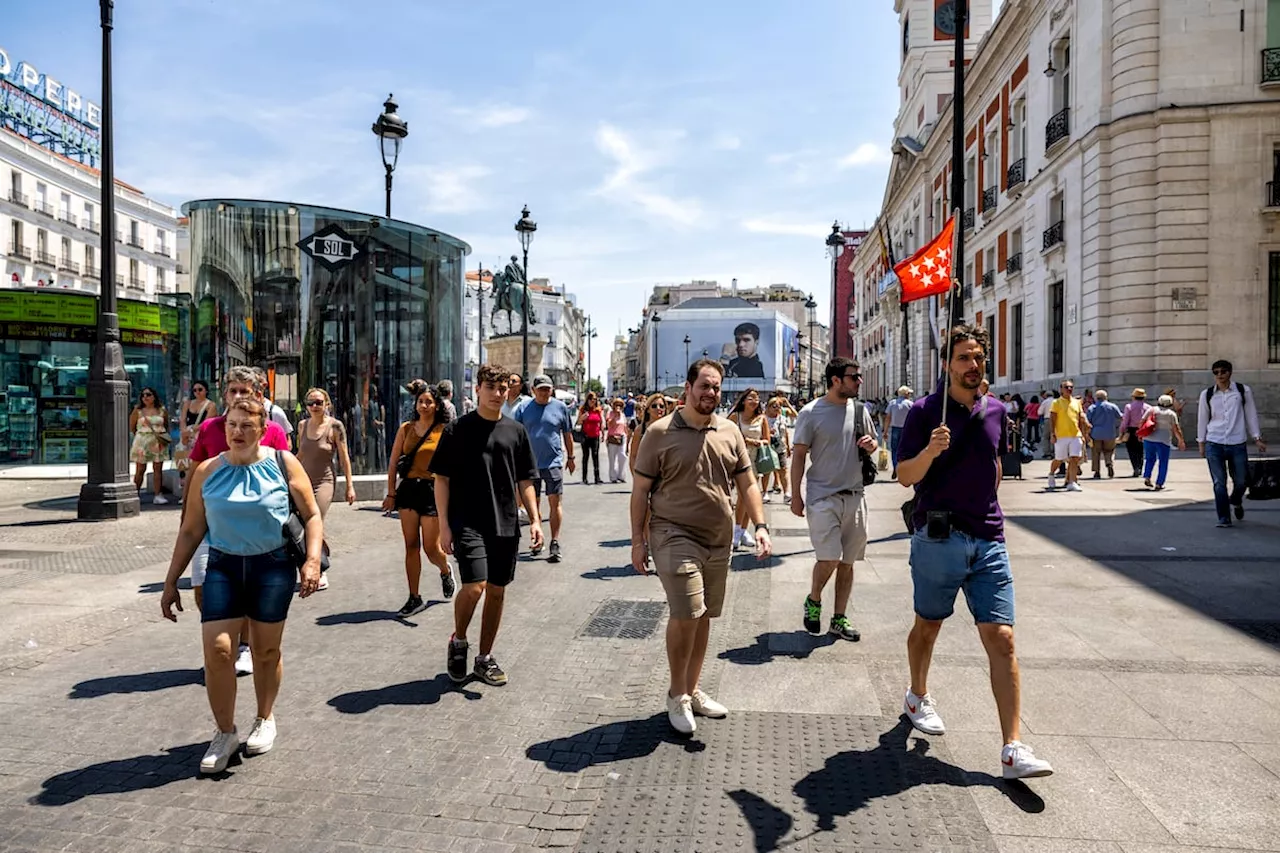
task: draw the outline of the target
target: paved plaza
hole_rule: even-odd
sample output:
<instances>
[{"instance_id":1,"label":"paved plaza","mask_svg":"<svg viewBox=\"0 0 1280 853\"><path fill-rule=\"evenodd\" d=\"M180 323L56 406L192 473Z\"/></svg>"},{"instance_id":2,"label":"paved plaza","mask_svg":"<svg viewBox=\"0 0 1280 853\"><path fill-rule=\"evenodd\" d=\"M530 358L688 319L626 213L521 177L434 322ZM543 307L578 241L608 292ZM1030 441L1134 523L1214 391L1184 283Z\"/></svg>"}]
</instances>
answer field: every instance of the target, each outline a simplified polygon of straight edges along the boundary
<instances>
[{"instance_id":1,"label":"paved plaza","mask_svg":"<svg viewBox=\"0 0 1280 853\"><path fill-rule=\"evenodd\" d=\"M1280 850L1280 504L1246 504L1249 516L1233 530L1217 530L1204 463L1186 453L1174 461L1168 490L1149 493L1134 478L1084 482L1084 494L1044 493L1045 462L1001 486L1017 585L1024 738L1057 774L1023 784L999 779L1000 735L981 645L963 607L942 632L930 685L949 732L937 738L914 733L899 714L907 677L905 640L912 618L906 539L898 508L907 492L891 482L869 488L872 545L857 571L852 620L864 639L856 644L804 634L800 616L812 561L804 525L777 503L768 504L778 555L767 561L736 555L723 618L715 622L703 685L732 710L726 720L702 720L692 739L674 737L665 720L664 608L659 583L630 569L626 486L568 486L564 563L522 560L495 654L512 678L507 688L451 684L443 672L452 616L429 569L423 578L430 609L406 621L392 616L405 597L399 526L370 503L333 506L327 528L334 553L333 588L294 604L284 642L285 678L277 709L280 737L272 753L235 763L221 777L199 778L196 770L213 728L202 685L198 617L188 591L178 625L159 619L159 591L177 526L178 508L145 506L141 519L98 525L74 522L75 483L3 481L0 498L0 851L343 850L515 851L551 847L582 851L1028 851L1032 853L1203 853L1210 850ZM241 736L253 721L252 683L239 679Z\"/></svg>"}]
</instances>

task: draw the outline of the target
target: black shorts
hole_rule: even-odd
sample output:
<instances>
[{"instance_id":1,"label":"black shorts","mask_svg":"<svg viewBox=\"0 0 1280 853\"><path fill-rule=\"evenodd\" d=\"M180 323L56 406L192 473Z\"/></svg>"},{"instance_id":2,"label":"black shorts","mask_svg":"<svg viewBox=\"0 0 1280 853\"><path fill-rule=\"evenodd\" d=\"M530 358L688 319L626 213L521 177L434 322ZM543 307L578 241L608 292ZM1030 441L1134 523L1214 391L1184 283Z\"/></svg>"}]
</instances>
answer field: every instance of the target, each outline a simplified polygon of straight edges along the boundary
<instances>
[{"instance_id":1,"label":"black shorts","mask_svg":"<svg viewBox=\"0 0 1280 853\"><path fill-rule=\"evenodd\" d=\"M438 515L434 489L434 479L406 478L400 482L396 490L395 505L397 510L403 509L412 511L422 516L434 517Z\"/></svg>"},{"instance_id":2,"label":"black shorts","mask_svg":"<svg viewBox=\"0 0 1280 853\"><path fill-rule=\"evenodd\" d=\"M538 468L538 476L534 479L535 493L540 500L544 491L549 496L559 496L563 494L563 468L558 467L554 468Z\"/></svg>"},{"instance_id":3,"label":"black shorts","mask_svg":"<svg viewBox=\"0 0 1280 853\"><path fill-rule=\"evenodd\" d=\"M502 588L513 582L521 538L485 535L473 529L464 528L453 532L454 542L454 554L459 567L459 575L463 584L485 582Z\"/></svg>"}]
</instances>

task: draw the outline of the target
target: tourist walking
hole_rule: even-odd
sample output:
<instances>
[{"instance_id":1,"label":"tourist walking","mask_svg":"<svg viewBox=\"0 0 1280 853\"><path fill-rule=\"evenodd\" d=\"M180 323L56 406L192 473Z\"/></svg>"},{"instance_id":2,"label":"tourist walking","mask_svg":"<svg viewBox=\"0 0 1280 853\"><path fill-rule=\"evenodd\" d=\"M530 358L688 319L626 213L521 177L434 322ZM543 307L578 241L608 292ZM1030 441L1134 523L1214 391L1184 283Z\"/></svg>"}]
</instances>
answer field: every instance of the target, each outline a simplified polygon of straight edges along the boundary
<instances>
[{"instance_id":1,"label":"tourist walking","mask_svg":"<svg viewBox=\"0 0 1280 853\"><path fill-rule=\"evenodd\" d=\"M583 454L582 481L584 485L588 483L588 472L594 464L594 484L602 484L600 469L599 449L604 427L604 414L601 408L598 397L592 390L587 395L577 417L576 428L580 430L583 436L582 445Z\"/></svg>"},{"instance_id":2,"label":"tourist walking","mask_svg":"<svg viewBox=\"0 0 1280 853\"><path fill-rule=\"evenodd\" d=\"M345 500L350 506L357 498L352 476L352 468L347 442L347 432L342 422L331 414L332 404L327 392L319 388L311 388L303 396L308 417L300 421L296 437L296 456L309 477L322 521L326 516L333 498L335 486L335 462L342 468L345 485ZM322 573L317 591L328 590L329 547L326 540L323 546Z\"/></svg>"},{"instance_id":3,"label":"tourist walking","mask_svg":"<svg viewBox=\"0 0 1280 853\"><path fill-rule=\"evenodd\" d=\"M791 422L785 410L789 408L783 398L775 396L768 403L765 408L770 438L770 444L778 460L777 468L772 472L773 488L769 488L770 474L763 475L761 489L765 502L769 502L771 494L780 494L784 503L789 503L791 498L788 473L789 463L792 452L791 435Z\"/></svg>"},{"instance_id":4,"label":"tourist walking","mask_svg":"<svg viewBox=\"0 0 1280 853\"><path fill-rule=\"evenodd\" d=\"M130 460L135 464L134 486L141 493L148 465L152 470L153 503L161 505L169 503L163 494L163 464L169 457L170 438L167 412L154 388L144 387L130 416L129 427L133 436L130 449Z\"/></svg>"},{"instance_id":5,"label":"tourist walking","mask_svg":"<svg viewBox=\"0 0 1280 853\"><path fill-rule=\"evenodd\" d=\"M668 408L665 396L659 393L655 393L641 400L642 409L640 410L637 425L632 431L628 453L629 466L633 475L635 470L635 461L638 455L640 446L649 426L666 415Z\"/></svg>"},{"instance_id":6,"label":"tourist walking","mask_svg":"<svg viewBox=\"0 0 1280 853\"><path fill-rule=\"evenodd\" d=\"M1024 410L1027 431L1026 442L1032 448L1033 452L1038 448L1041 442L1041 398L1037 395L1032 395Z\"/></svg>"},{"instance_id":7,"label":"tourist walking","mask_svg":"<svg viewBox=\"0 0 1280 853\"><path fill-rule=\"evenodd\" d=\"M892 467L891 479L895 479L897 466L899 457L898 450L902 429L905 423L906 416L912 405L913 390L909 387L904 385L898 388L895 399L887 404L886 411Z\"/></svg>"},{"instance_id":8,"label":"tourist walking","mask_svg":"<svg viewBox=\"0 0 1280 853\"><path fill-rule=\"evenodd\" d=\"M1231 361L1219 360L1212 365L1214 384L1200 393L1198 404L1197 434L1200 456L1207 460L1213 485L1215 506L1219 528L1232 527L1230 509L1234 511L1235 520L1242 520L1244 516L1243 497L1247 483L1248 461L1248 441L1252 439L1259 451L1265 453L1268 447L1262 438L1253 390L1247 385L1232 381L1233 367ZM1232 484L1231 492L1226 491L1228 475Z\"/></svg>"},{"instance_id":9,"label":"tourist walking","mask_svg":"<svg viewBox=\"0 0 1280 853\"><path fill-rule=\"evenodd\" d=\"M200 425L207 419L217 415L217 406L210 397L208 384L202 380L196 380L191 384L191 397L184 401L179 414L180 435L178 444L173 448L173 459L178 470L180 483L185 482L186 472L191 467L190 451L196 439Z\"/></svg>"},{"instance_id":10,"label":"tourist walking","mask_svg":"<svg viewBox=\"0 0 1280 853\"><path fill-rule=\"evenodd\" d=\"M566 404L553 396L554 384L548 375L537 375L533 381L533 398L522 405L517 411L514 419L524 427L531 445L537 471L533 481L536 500L540 503L544 490L548 500L551 539L549 545L548 562L557 563L563 559L559 540L564 518L563 497L565 466L571 475L576 470L572 419ZM532 545L531 554L536 557L541 553L542 545L540 541Z\"/></svg>"},{"instance_id":11,"label":"tourist walking","mask_svg":"<svg viewBox=\"0 0 1280 853\"><path fill-rule=\"evenodd\" d=\"M508 379L508 390L501 409L502 414L513 418L519 407L532 398L526 391L525 383L520 374L512 373Z\"/></svg>"},{"instance_id":12,"label":"tourist walking","mask_svg":"<svg viewBox=\"0 0 1280 853\"><path fill-rule=\"evenodd\" d=\"M1166 394L1158 398L1156 409L1148 413L1147 418L1152 424L1152 430L1144 437L1144 484L1149 488L1154 487L1151 478L1153 470L1157 465L1154 489L1163 490L1166 479L1172 448L1176 441L1179 450L1185 450L1185 444L1173 398Z\"/></svg>"},{"instance_id":13,"label":"tourist walking","mask_svg":"<svg viewBox=\"0 0 1280 853\"><path fill-rule=\"evenodd\" d=\"M904 698L904 711L915 728L927 734L942 735L946 729L928 689L928 676L934 647L943 622L953 614L956 595L962 589L988 657L991 683L1003 738L1001 761L1003 777L1009 779L1051 775L1052 767L1020 741L1020 678L1014 645L1014 578L1005 544L1003 517L996 493L1001 479L1000 452L1007 442L1006 412L998 399L976 394L988 354L989 342L986 331L977 326L958 326L948 332L945 386L914 404L902 435L899 483L915 487L914 532L911 540L910 561L914 593L914 624L907 641L911 683Z\"/></svg>"},{"instance_id":14,"label":"tourist walking","mask_svg":"<svg viewBox=\"0 0 1280 853\"><path fill-rule=\"evenodd\" d=\"M728 710L701 689L700 678L708 642L711 619L722 613L733 542L734 515L730 502L730 489L736 486L740 502L748 507L748 516L756 526L756 556L764 559L772 550L758 484L742 433L735 425L715 414L720 402L724 368L720 362L702 358L687 369L683 407L650 425L636 460L630 506L632 567L646 575L651 555L671 610L665 636L670 679L666 702L669 723L677 733L688 735L696 731L695 715L717 718L726 716Z\"/></svg>"},{"instance_id":15,"label":"tourist walking","mask_svg":"<svg viewBox=\"0 0 1280 853\"><path fill-rule=\"evenodd\" d=\"M431 462L444 551L456 556L462 587L454 601L455 630L447 646L447 673L454 682L466 681L469 650L468 630L478 603L484 598L479 648L472 673L490 685L505 685L509 679L492 654L501 621L507 588L514 579L520 540L517 500L522 503L530 519L531 545L538 548L543 540L539 510L533 484L537 472L530 439L523 426L501 413L511 374L502 367L485 364L478 369L477 410L447 425Z\"/></svg>"},{"instance_id":16,"label":"tourist walking","mask_svg":"<svg viewBox=\"0 0 1280 853\"><path fill-rule=\"evenodd\" d=\"M622 483L626 481L627 461L626 445L628 436L628 419L625 413L625 404L621 398L616 398L612 401L609 413L606 418L606 440L610 483Z\"/></svg>"},{"instance_id":17,"label":"tourist walking","mask_svg":"<svg viewBox=\"0 0 1280 853\"><path fill-rule=\"evenodd\" d=\"M865 405L856 400L863 381L857 361L840 356L828 362L824 371L827 392L801 409L795 430L791 478L794 486L790 506L793 515L806 518L816 561L811 576L811 588L803 604L803 626L810 633L820 633L823 590L835 574L834 608L827 633L845 640L858 641L861 636L848 619L848 606L854 582L854 562L864 559L867 540L867 510L860 452L874 454L878 448L874 435L874 422ZM806 474L806 462L812 462Z\"/></svg>"},{"instance_id":18,"label":"tourist walking","mask_svg":"<svg viewBox=\"0 0 1280 853\"><path fill-rule=\"evenodd\" d=\"M456 407L453 401L454 386L451 380L446 380L439 381L436 387L438 394L438 398L443 408L447 413L450 421L458 419L458 415Z\"/></svg>"},{"instance_id":19,"label":"tourist walking","mask_svg":"<svg viewBox=\"0 0 1280 853\"><path fill-rule=\"evenodd\" d=\"M1131 399L1124 409L1119 429L1125 443L1126 450L1132 469L1132 477L1142 476L1144 458L1142 438L1137 434L1152 407L1147 402L1145 389L1135 388L1131 395Z\"/></svg>"},{"instance_id":20,"label":"tourist walking","mask_svg":"<svg viewBox=\"0 0 1280 853\"><path fill-rule=\"evenodd\" d=\"M287 414L283 408L277 405L266 395L269 390L269 378L267 372L259 367L253 367L258 386L262 391L263 396L261 400L268 413L268 418L278 424L287 436L293 435L294 427Z\"/></svg>"},{"instance_id":21,"label":"tourist walking","mask_svg":"<svg viewBox=\"0 0 1280 853\"><path fill-rule=\"evenodd\" d=\"M1089 434L1092 441L1092 469L1093 479L1101 479L1100 465L1105 462L1108 478L1114 478L1114 457L1123 414L1115 404L1109 401L1107 391L1100 389L1094 393L1095 402L1086 415L1090 426Z\"/></svg>"},{"instance_id":22,"label":"tourist walking","mask_svg":"<svg viewBox=\"0 0 1280 853\"><path fill-rule=\"evenodd\" d=\"M290 602L300 578L300 597L311 595L319 586L323 528L307 473L292 454L261 445L268 421L264 406L254 397L234 401L225 419L229 449L202 463L194 472L182 522L161 597L162 616L174 622L183 608L176 583L201 542L207 540L209 549L201 614L206 692L217 728L199 767L202 774L221 773L240 748L236 719L236 641L246 620L254 658L254 685L257 703L256 719L244 745L246 755L263 754L272 748L278 732L273 710L282 678L281 643ZM297 568L285 546L282 528L289 516L291 499L305 527L305 563Z\"/></svg>"},{"instance_id":23,"label":"tourist walking","mask_svg":"<svg viewBox=\"0 0 1280 853\"><path fill-rule=\"evenodd\" d=\"M728 417L742 432L757 478L776 468L776 464L768 454L771 450L769 425L761 404L757 388L748 388L738 398ZM747 526L749 508L745 502L738 500L735 512L734 547L754 548L755 544Z\"/></svg>"},{"instance_id":24,"label":"tourist walking","mask_svg":"<svg viewBox=\"0 0 1280 853\"><path fill-rule=\"evenodd\" d=\"M427 608L420 591L423 552L438 570L444 599L450 600L455 592L455 582L441 540L441 527L437 509L434 476L430 467L450 417L438 390L423 383L418 388L413 418L401 424L394 440L387 477L387 490L382 506L385 512L398 511L405 550L404 564L409 596L397 615L405 619Z\"/></svg>"},{"instance_id":25,"label":"tourist walking","mask_svg":"<svg viewBox=\"0 0 1280 853\"><path fill-rule=\"evenodd\" d=\"M1067 491L1083 491L1078 482L1085 438L1088 433L1088 422L1085 417L1081 401L1073 396L1074 384L1072 380L1064 380L1060 386L1061 396L1051 405L1049 413L1050 443L1055 451L1048 478L1048 490L1056 489L1055 473L1060 466L1065 469L1065 487Z\"/></svg>"}]
</instances>

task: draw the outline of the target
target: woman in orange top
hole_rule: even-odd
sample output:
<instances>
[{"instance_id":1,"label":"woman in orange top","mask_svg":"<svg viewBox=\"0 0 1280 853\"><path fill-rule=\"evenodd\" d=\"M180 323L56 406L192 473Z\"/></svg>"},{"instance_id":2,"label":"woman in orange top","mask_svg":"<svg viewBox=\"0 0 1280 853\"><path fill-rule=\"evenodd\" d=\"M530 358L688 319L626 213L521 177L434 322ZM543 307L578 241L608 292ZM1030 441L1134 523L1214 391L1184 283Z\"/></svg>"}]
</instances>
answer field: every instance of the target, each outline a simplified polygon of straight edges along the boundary
<instances>
[{"instance_id":1,"label":"woman in orange top","mask_svg":"<svg viewBox=\"0 0 1280 853\"><path fill-rule=\"evenodd\" d=\"M429 387L419 391L415 401L414 419L402 424L394 441L388 473L388 488L382 506L385 511L398 510L405 544L405 568L409 590L408 600L397 614L404 619L427 608L420 594L421 556L424 550L429 561L439 569L444 599L451 599L455 591L455 584L447 558L440 544L440 530L434 491L434 479L428 468L450 415L435 387Z\"/></svg>"}]
</instances>

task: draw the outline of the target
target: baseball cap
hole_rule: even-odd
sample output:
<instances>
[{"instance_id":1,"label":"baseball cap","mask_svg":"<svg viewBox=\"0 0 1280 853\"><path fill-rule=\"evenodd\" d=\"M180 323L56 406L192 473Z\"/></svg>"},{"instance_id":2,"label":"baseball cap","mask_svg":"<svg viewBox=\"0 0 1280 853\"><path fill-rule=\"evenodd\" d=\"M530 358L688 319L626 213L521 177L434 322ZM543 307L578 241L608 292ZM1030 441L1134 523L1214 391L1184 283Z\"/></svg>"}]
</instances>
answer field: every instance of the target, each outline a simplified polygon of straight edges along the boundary
<instances>
[{"instance_id":1,"label":"baseball cap","mask_svg":"<svg viewBox=\"0 0 1280 853\"><path fill-rule=\"evenodd\" d=\"M533 380L532 387L535 389L546 387L547 388L553 388L554 384L549 376L544 374L535 376Z\"/></svg>"}]
</instances>

